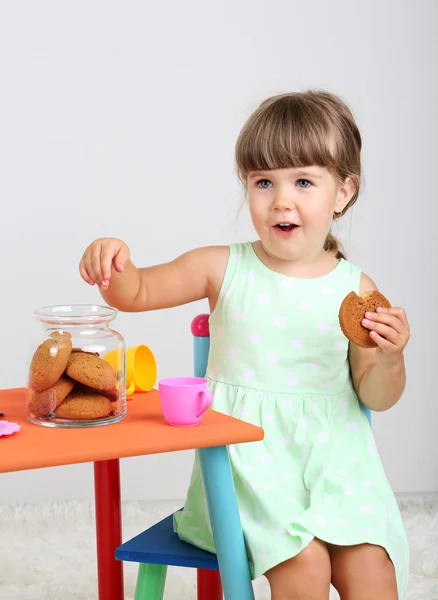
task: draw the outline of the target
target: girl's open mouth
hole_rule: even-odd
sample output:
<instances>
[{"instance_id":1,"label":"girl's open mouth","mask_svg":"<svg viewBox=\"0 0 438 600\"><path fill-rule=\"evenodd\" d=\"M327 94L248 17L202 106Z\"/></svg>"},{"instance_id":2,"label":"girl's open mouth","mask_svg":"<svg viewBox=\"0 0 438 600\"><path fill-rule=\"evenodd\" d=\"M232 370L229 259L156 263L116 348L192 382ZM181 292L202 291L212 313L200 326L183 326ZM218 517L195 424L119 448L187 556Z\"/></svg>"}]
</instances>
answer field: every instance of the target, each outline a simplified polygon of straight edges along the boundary
<instances>
[{"instance_id":1,"label":"girl's open mouth","mask_svg":"<svg viewBox=\"0 0 438 600\"><path fill-rule=\"evenodd\" d=\"M274 227L275 231L281 236L284 237L289 237L297 232L300 228L300 226L295 224L289 223L279 223L281 224L276 224Z\"/></svg>"}]
</instances>

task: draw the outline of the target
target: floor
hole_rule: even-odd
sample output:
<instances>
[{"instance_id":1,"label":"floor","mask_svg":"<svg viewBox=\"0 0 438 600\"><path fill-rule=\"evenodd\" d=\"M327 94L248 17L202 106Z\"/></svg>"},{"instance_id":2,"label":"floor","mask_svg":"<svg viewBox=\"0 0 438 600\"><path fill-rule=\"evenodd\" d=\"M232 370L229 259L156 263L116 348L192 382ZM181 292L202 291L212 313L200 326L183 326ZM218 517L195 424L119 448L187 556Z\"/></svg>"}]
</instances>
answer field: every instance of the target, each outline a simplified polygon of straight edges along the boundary
<instances>
[{"instance_id":1,"label":"floor","mask_svg":"<svg viewBox=\"0 0 438 600\"><path fill-rule=\"evenodd\" d=\"M93 505L89 503L66 502L50 504L30 505L0 505L0 600L96 600L95 551L95 540L93 514ZM411 572L408 600L438 600L438 496L399 498L399 502L411 546ZM160 502L126 503L123 507L124 539L131 537L182 505L182 501L176 502ZM169 572L165 599L195 600L195 572L191 569L170 568ZM126 600L133 600L136 573L136 565L126 564L125 569ZM269 600L269 591L265 580L261 578L254 583L257 600ZM333 589L330 600L339 598Z\"/></svg>"}]
</instances>

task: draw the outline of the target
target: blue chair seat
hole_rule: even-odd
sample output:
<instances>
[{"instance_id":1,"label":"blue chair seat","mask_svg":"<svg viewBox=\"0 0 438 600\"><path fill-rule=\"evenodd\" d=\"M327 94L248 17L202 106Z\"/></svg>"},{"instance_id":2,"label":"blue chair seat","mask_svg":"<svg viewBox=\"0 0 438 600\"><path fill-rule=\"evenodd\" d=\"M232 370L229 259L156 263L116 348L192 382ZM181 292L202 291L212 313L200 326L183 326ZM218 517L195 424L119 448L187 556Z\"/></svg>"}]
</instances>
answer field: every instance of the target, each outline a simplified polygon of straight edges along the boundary
<instances>
[{"instance_id":1,"label":"blue chair seat","mask_svg":"<svg viewBox=\"0 0 438 600\"><path fill-rule=\"evenodd\" d=\"M206 552L180 540L174 532L173 525L173 513L161 521L120 546L116 550L116 556L118 560L152 564L187 567L211 570L218 570L218 564L216 555Z\"/></svg>"}]
</instances>

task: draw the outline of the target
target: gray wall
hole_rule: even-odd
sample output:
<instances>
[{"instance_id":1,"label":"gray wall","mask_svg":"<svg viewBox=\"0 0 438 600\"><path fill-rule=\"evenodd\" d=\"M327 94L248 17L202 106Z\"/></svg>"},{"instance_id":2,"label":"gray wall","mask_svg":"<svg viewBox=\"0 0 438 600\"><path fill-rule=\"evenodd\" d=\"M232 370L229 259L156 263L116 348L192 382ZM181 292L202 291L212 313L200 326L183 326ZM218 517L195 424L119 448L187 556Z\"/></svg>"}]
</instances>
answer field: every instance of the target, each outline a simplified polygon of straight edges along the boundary
<instances>
[{"instance_id":1,"label":"gray wall","mask_svg":"<svg viewBox=\"0 0 438 600\"><path fill-rule=\"evenodd\" d=\"M269 94L312 87L325 88L340 94L352 104L364 137L364 190L358 205L342 227L351 258L373 277L392 301L407 308L414 334L406 355L409 381L405 397L392 411L374 416L374 432L390 480L396 492L438 491L436 422L438 409L433 378L435 363L437 248L436 228L438 5L434 0L353 2L297 2L289 0L224 0L215 4L194 0L157 3L86 0L41 2L17 1L0 4L0 147L2 343L0 347L0 387L24 386L31 335L38 330L31 311L42 304L98 301L97 291L81 283L76 266L86 245L97 236L116 236L128 241L136 264L145 265L165 261L194 246L250 239L253 235L245 208L238 214L243 197L234 173L233 146L240 127L251 110ZM189 320L206 306L205 302L155 314L120 315L115 324L130 345L145 342L156 352L160 377L192 372ZM129 499L183 497L190 470L191 453L125 460L122 464L124 498ZM84 465L1 476L0 501L92 497L91 465Z\"/></svg>"}]
</instances>

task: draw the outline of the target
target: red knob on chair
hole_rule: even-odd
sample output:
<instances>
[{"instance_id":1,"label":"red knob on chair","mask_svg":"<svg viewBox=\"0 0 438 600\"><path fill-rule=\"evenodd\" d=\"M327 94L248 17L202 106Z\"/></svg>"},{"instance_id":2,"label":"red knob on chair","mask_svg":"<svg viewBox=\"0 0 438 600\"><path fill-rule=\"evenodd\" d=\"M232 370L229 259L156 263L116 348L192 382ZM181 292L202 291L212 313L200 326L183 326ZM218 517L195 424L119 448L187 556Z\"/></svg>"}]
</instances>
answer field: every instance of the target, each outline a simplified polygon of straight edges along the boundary
<instances>
[{"instance_id":1,"label":"red knob on chair","mask_svg":"<svg viewBox=\"0 0 438 600\"><path fill-rule=\"evenodd\" d=\"M209 314L200 314L193 319L191 325L191 331L193 336L202 337L209 337L210 333L209 332Z\"/></svg>"}]
</instances>

